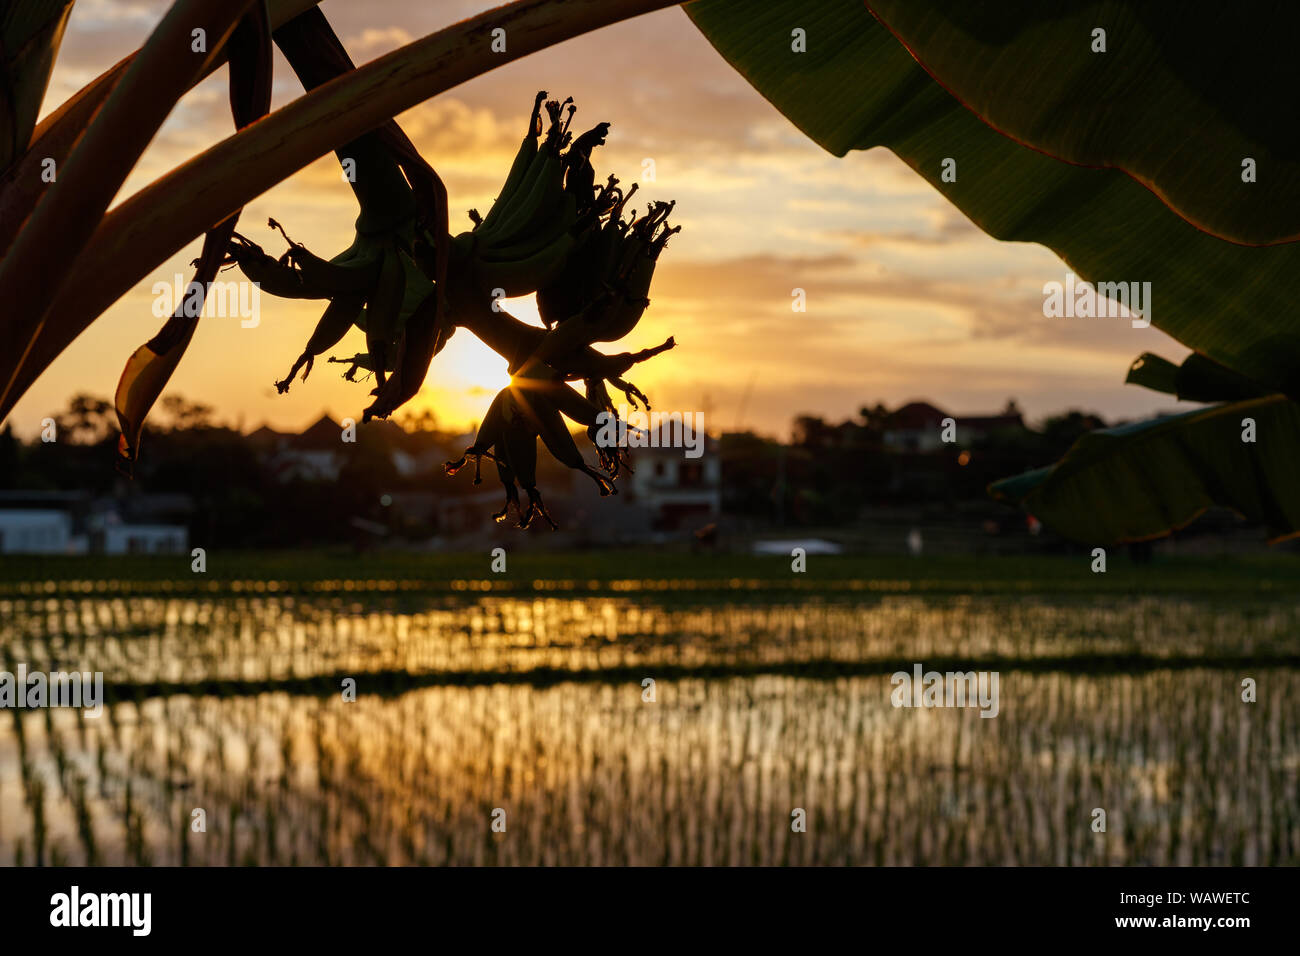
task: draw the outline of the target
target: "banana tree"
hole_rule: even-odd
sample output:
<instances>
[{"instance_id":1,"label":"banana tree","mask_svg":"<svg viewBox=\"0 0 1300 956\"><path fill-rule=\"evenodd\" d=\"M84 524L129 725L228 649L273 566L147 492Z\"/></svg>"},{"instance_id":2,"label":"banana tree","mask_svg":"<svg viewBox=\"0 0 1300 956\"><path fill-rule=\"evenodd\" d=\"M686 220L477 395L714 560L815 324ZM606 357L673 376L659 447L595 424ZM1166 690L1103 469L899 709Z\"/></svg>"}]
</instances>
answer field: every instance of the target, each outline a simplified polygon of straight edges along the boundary
<instances>
[{"instance_id":1,"label":"banana tree","mask_svg":"<svg viewBox=\"0 0 1300 956\"><path fill-rule=\"evenodd\" d=\"M1255 416L1231 403L1213 411L1159 419L1081 442L1057 465L993 485L994 497L1024 506L1049 526L1077 540L1098 544L1151 537L1177 528L1211 503L1231 507L1268 524L1276 538L1300 531L1300 485L1287 477L1286 464L1300 446L1300 420L1290 412L1300 394L1300 326L1291 278L1300 270L1300 179L1293 129L1274 120L1293 111L1298 65L1285 46L1296 25L1296 9L1260 11L1218 4L1137 0L977 3L948 0L774 0L743 7L737 0L698 0L685 10L723 57L808 136L835 155L882 145L893 151L984 231L997 239L1037 242L1055 251L1076 274L1090 281L1147 280L1159 298L1150 322L1195 351L1181 370L1148 355L1135 362L1129 380L1201 402L1262 398L1256 445L1223 423ZM1260 483L1249 490L1223 479L1222 469L1238 469ZM1209 63L1202 53L1210 47L1225 54Z\"/></svg>"},{"instance_id":2,"label":"banana tree","mask_svg":"<svg viewBox=\"0 0 1300 956\"><path fill-rule=\"evenodd\" d=\"M355 325L365 331L367 351L351 360L349 378L365 367L378 381L364 418L388 416L417 393L434 357L457 328L468 329L508 359L515 379L497 400L468 456L494 458L507 493L507 510L524 526L545 510L535 486L535 441L539 437L559 460L592 476L606 495L625 461L618 448L597 448L601 471L582 460L562 416L596 430L599 418L614 411L607 386L621 388L632 402L646 397L623 377L633 365L672 348L673 341L636 353L605 354L592 346L630 333L644 311L654 267L670 234L667 203L650 204L644 216L622 217L626 198L614 176L597 186L591 156L609 131L606 122L575 138L571 100L545 102L550 123L540 144L543 94L538 95L514 166L493 209L466 234L449 235L446 188L391 117L424 99L515 58L607 24L672 4L666 0L521 0L426 37L358 69L314 3L306 0L177 0L138 53L111 68L38 126L35 121L71 2L21 0L5 15L3 51L20 50L3 63L10 112L0 188L0 300L8 304L0 331L9 347L0 358L0 417L63 349L113 301L196 235L205 235L192 286L203 297L220 267L234 263L272 295L329 300L319 324L280 390ZM328 259L296 243L275 259L234 230L243 204L332 149L346 165L361 212L353 245ZM178 98L223 63L228 63L235 135L169 173L110 211L108 206ZM120 465L128 471L138 452L145 418L186 350L201 311L187 298L157 334L129 357L115 399L121 427ZM303 97L268 115L272 42L279 47L307 91ZM499 298L533 293L544 303L549 329L535 330L499 309ZM527 511L519 509L515 481L530 495ZM567 383L583 380L585 395Z\"/></svg>"},{"instance_id":3,"label":"banana tree","mask_svg":"<svg viewBox=\"0 0 1300 956\"><path fill-rule=\"evenodd\" d=\"M1085 544L1146 541L1186 525L1212 505L1227 507L1266 528L1272 540L1282 540L1300 533L1300 501L1293 491L1300 454L1292 437L1300 431L1300 405L1279 394L1096 431L1083 436L1057 464L992 484L993 497L1025 508L1036 516L1046 516L1056 531Z\"/></svg>"},{"instance_id":4,"label":"banana tree","mask_svg":"<svg viewBox=\"0 0 1300 956\"><path fill-rule=\"evenodd\" d=\"M408 45L355 69L311 0L178 0L145 45L32 129L69 2L19 0L4 18L4 49L25 51L4 63L10 106L8 152L0 155L0 300L7 303L0 360L0 417L63 349L119 296L198 234L207 236L195 278L208 276L220 256L285 295L329 299L320 322L281 388L355 324L365 329L368 351L349 360L350 374L369 367L379 383L366 415L385 416L413 394L448 335L465 327L508 358L518 383L497 401L469 455L492 455L505 476L530 473L526 435L543 437L555 455L579 467L555 427L559 413L581 423L609 406L606 382L643 398L622 376L636 362L672 346L609 357L591 348L635 322L668 228L664 205L626 223L615 181L595 187L590 152L606 135L601 125L572 141L551 106L543 140L537 99L520 153L493 210L467 234L449 236L442 185L391 117L473 76L571 36L674 3L670 0L519 0ZM1204 65L1159 38L1172 23L1191 49L1211 35L1252 51L1289 34L1256 17L1224 13L1219 5L1077 0L1058 5L872 0L696 0L686 11L722 55L811 138L833 152L887 145L994 238L1046 244L1085 280L1142 278L1161 292L1153 322L1199 356L1183 370L1144 355L1130 379L1188 397L1212 395L1285 409L1300 393L1300 342L1289 278L1300 268L1294 150L1255 96L1259 77ZM356 189L363 216L353 245L327 260L296 243L275 259L233 231L245 203L332 149L369 171ZM224 62L230 62L235 134L108 210L108 204L179 95ZM140 425L192 334L192 321L177 316L131 358L118 395L125 462L137 453ZM285 53L308 92L261 119L267 33ZM492 281L497 289L534 290L552 329L533 329L490 307L483 293ZM1174 480L1208 489L1209 501L1232 504L1198 455L1165 458ZM1121 471L1149 446L1143 442L1089 442L1088 467ZM1270 447L1296 447L1295 417L1268 413ZM1149 503L1079 497L1081 484L1072 482L1074 505L1151 511ZM1298 490L1284 483L1271 513L1286 534ZM1193 415L1151 427L1154 435L1192 429L1226 440ZM200 56L176 55L196 28L213 40ZM1105 534L1148 534L1152 524L1124 519ZM601 491L619 467L618 453L605 450ZM35 175L49 159L63 171L48 187ZM1072 523L1049 508L1037 516L1064 529ZM1177 524L1181 511L1156 519L1157 531ZM545 510L532 490L526 520ZM492 49L497 30L511 37L506 51ZM1223 445L1217 452L1227 462L1241 449ZM585 397L565 384L582 378ZM962 174L942 175L954 159Z\"/></svg>"}]
</instances>

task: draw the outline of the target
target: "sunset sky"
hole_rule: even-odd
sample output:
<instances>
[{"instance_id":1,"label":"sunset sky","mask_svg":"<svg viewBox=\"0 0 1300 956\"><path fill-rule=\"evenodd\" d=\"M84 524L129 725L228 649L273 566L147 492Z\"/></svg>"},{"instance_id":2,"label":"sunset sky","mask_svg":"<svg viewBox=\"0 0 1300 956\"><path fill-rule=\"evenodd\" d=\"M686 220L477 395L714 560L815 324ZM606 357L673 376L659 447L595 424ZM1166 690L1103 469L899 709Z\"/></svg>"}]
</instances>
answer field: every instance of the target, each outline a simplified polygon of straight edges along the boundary
<instances>
[{"instance_id":1,"label":"sunset sky","mask_svg":"<svg viewBox=\"0 0 1300 956\"><path fill-rule=\"evenodd\" d=\"M680 9L673 8L591 34L496 70L397 117L449 188L453 233L469 228L468 208L487 211L518 145L537 89L577 100L576 130L606 119L613 125L607 145L594 154L598 182L612 171L627 183L641 179L643 159L653 158L657 180L642 183L638 198L677 199L674 221L684 227L660 261L647 314L630 337L607 351L644 348L674 334L679 348L638 368L631 377L662 410L705 410L711 432L743 427L785 437L796 413L848 417L863 405L925 399L956 413L994 412L1014 396L1032 421L1068 407L1085 407L1109 417L1142 415L1175 405L1171 398L1122 384L1129 361L1146 349L1179 361L1188 351L1155 329L1133 329L1127 319L1045 318L1042 284L1065 279L1066 268L1052 252L1035 245L998 242L984 235L922 179L884 148L836 159L803 136L720 58ZM324 412L359 418L370 387L344 382L337 366L318 363L310 378L281 397L274 388L301 350L324 304L262 297L259 327L246 329L234 318L205 318L168 391L215 406L220 422L298 430ZM26 436L78 391L111 398L124 361L161 323L151 312L153 283L189 275L198 239L116 304L71 346L20 402L10 420ZM265 224L270 215L319 255L332 256L350 244L357 206L331 154L246 207L238 229L278 256L284 241ZM167 7L161 0L78 0L45 104L45 113L139 45ZM321 6L359 63L495 4L462 0L420 4L391 0L352 4L330 0ZM432 408L445 427L476 423L505 378L505 362L461 330L434 363L413 409ZM224 68L181 100L118 201L231 132ZM277 53L274 109L303 92L291 70ZM355 329L333 354L348 355L365 348ZM531 301L517 300L509 311L536 322ZM806 289L807 312L791 311L791 291Z\"/></svg>"}]
</instances>

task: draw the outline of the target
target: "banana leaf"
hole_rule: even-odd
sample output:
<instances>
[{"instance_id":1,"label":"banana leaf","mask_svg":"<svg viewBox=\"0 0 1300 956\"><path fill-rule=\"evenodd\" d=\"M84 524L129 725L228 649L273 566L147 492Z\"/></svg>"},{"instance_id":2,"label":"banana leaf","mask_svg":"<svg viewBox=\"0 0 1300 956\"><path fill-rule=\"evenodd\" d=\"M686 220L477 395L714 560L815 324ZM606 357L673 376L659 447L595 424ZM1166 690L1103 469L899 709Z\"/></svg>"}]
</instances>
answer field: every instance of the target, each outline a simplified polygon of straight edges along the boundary
<instances>
[{"instance_id":1,"label":"banana leaf","mask_svg":"<svg viewBox=\"0 0 1300 956\"><path fill-rule=\"evenodd\" d=\"M138 55L138 51L121 60L84 87L39 122L31 133L30 145L17 155L9 169L0 176L0 255L4 254L47 187L41 175L44 162L50 158L60 169L93 118ZM316 4L320 0L266 0L271 28L276 28ZM216 58L205 63L202 79L223 65L226 49L223 45Z\"/></svg>"},{"instance_id":2,"label":"banana leaf","mask_svg":"<svg viewBox=\"0 0 1300 956\"><path fill-rule=\"evenodd\" d=\"M102 277L78 269L78 258L94 234L98 222L181 95L203 74L254 0L177 0L164 16L114 88L0 263L0 295L8 309L3 321L4 339L19 361L6 363L15 369L29 355L58 295L71 289L81 296L86 276ZM178 50L189 51L193 29L203 29L211 45L207 54L177 55ZM15 376L0 371L0 402L15 394Z\"/></svg>"},{"instance_id":3,"label":"banana leaf","mask_svg":"<svg viewBox=\"0 0 1300 956\"><path fill-rule=\"evenodd\" d=\"M1300 405L1282 396L1270 396L1092 432L1082 437L1057 464L993 483L988 490L996 499L1022 507L1049 528L1073 540L1092 546L1153 539L1185 526L1213 504L1231 508L1249 520L1263 524L1275 541L1300 532ZM1254 442L1243 440L1245 419L1254 420Z\"/></svg>"},{"instance_id":4,"label":"banana leaf","mask_svg":"<svg viewBox=\"0 0 1300 956\"><path fill-rule=\"evenodd\" d=\"M1300 240L1300 129L1280 118L1294 116L1300 106L1300 59L1294 52L1300 30L1300 5L1251 2L1222 3L1199 0L1002 0L978 3L967 0L866 0L871 11L907 47L925 69L969 109L1006 135L1072 163L1123 169L1196 226L1222 238L1252 245ZM1243 159L1255 160L1254 181L1243 181Z\"/></svg>"},{"instance_id":5,"label":"banana leaf","mask_svg":"<svg viewBox=\"0 0 1300 956\"><path fill-rule=\"evenodd\" d=\"M6 171L16 158L27 150L72 6L72 0L15 0L0 10L0 173Z\"/></svg>"},{"instance_id":6,"label":"banana leaf","mask_svg":"<svg viewBox=\"0 0 1300 956\"><path fill-rule=\"evenodd\" d=\"M1126 378L1126 383L1139 385L1157 391L1174 395L1181 400L1204 402L1237 401L1265 396L1270 392L1260 385L1198 353L1192 353L1180 366L1150 352L1141 355L1133 362Z\"/></svg>"},{"instance_id":7,"label":"banana leaf","mask_svg":"<svg viewBox=\"0 0 1300 956\"><path fill-rule=\"evenodd\" d=\"M718 51L804 133L835 155L882 145L892 150L988 234L998 239L1037 242L1055 251L1075 273L1090 281L1150 281L1153 300L1152 323L1184 344L1271 390L1300 396L1300 336L1292 278L1300 272L1300 243L1250 249L1208 235L1172 212L1151 191L1120 170L1086 168L1058 160L998 133L942 88L862 4L840 0L771 0L760 5L734 0L698 0L684 9ZM805 30L807 53L792 51L792 30ZM944 159L956 159L956 182L941 181ZM1227 207L1237 202L1234 194L1215 192L1203 198Z\"/></svg>"},{"instance_id":8,"label":"banana leaf","mask_svg":"<svg viewBox=\"0 0 1300 956\"><path fill-rule=\"evenodd\" d=\"M158 334L141 346L128 358L115 393L115 408L120 428L117 462L118 470L130 476L138 453L145 419L187 350L200 318L186 311L186 295ZM226 43L229 62L229 99L236 128L242 128L267 114L271 99L272 69L271 28L265 4L258 0L240 21ZM205 297L221 266L240 213L236 212L207 232L192 284L203 289Z\"/></svg>"}]
</instances>

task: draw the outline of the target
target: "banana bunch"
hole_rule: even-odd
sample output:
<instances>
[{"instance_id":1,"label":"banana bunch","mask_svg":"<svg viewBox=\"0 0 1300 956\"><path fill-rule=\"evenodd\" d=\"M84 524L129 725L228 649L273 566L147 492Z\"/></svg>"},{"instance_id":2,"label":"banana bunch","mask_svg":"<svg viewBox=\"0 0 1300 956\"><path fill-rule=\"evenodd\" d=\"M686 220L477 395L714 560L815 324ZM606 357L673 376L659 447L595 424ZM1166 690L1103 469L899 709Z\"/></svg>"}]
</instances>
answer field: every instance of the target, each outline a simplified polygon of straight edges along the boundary
<instances>
[{"instance_id":1,"label":"banana bunch","mask_svg":"<svg viewBox=\"0 0 1300 956\"><path fill-rule=\"evenodd\" d=\"M453 239L453 261L466 261L478 295L537 293L538 310L548 331L508 328L502 336L514 376L511 385L496 396L473 444L460 459L446 464L449 475L458 472L472 456L476 462L476 483L483 456L494 459L508 498L505 509L493 516L499 521L516 512L524 528L539 514L554 528L533 482L538 437L559 461L592 477L603 495L617 493L613 481L628 464L625 449L596 446L602 472L585 464L564 419L584 425L594 444L605 415L615 413L606 382L624 391L632 407L649 402L641 391L621 377L634 365L673 347L673 340L642 352L605 355L592 348L592 343L616 341L633 330L649 303L647 296L657 260L670 236L680 230L667 225L673 203L651 203L645 216L623 219L623 210L638 187L622 192L614 175L597 188L591 150L604 143L609 127L603 122L569 144L569 127L574 111L570 101L545 103L551 125L540 143L543 92L535 100L529 126L504 187L486 218L470 211L476 228ZM516 481L529 493L529 507L520 512ZM586 384L585 397L565 383L580 379Z\"/></svg>"},{"instance_id":2,"label":"banana bunch","mask_svg":"<svg viewBox=\"0 0 1300 956\"><path fill-rule=\"evenodd\" d=\"M607 213L597 227L586 232L558 280L537 292L538 312L550 330L515 377L520 390L554 379L584 378L589 406L612 415L615 409L606 387L606 381L623 391L631 408L636 408L638 399L649 409L650 401L636 386L620 377L635 363L674 346L672 338L658 348L620 357L629 360L591 374L587 353L592 343L618 340L632 331L650 303L647 295L658 258L670 237L681 229L666 225L674 203L653 203L643 217L622 220L622 209L636 187L623 196L617 194L617 179L609 178ZM586 426L604 469L615 478L622 467L632 471L625 450L603 447L596 441L600 424L575 418Z\"/></svg>"},{"instance_id":3,"label":"banana bunch","mask_svg":"<svg viewBox=\"0 0 1300 956\"><path fill-rule=\"evenodd\" d=\"M469 262L471 281L479 294L513 297L530 294L551 283L561 274L583 235L596 225L606 193L594 190L594 171L590 159L592 149L604 143L610 124L601 123L574 139L569 128L576 110L571 99L544 102L550 125L543 137L541 111L546 92L538 92L526 132L501 191L485 217L470 211L476 227L452 239L452 256Z\"/></svg>"},{"instance_id":4,"label":"banana bunch","mask_svg":"<svg viewBox=\"0 0 1300 956\"><path fill-rule=\"evenodd\" d=\"M278 392L285 393L301 367L305 381L316 357L336 345L353 325L365 332L368 352L364 367L372 369L382 386L385 374L394 369L398 344L408 319L434 292L434 286L415 259L413 225L374 234L357 233L351 246L327 261L290 238L273 218L269 226L282 232L290 247L276 260L249 239L236 233L232 239L227 261L237 264L249 279L274 296L303 299L329 299L329 303L306 346L283 381L275 382Z\"/></svg>"},{"instance_id":5,"label":"banana bunch","mask_svg":"<svg viewBox=\"0 0 1300 956\"><path fill-rule=\"evenodd\" d=\"M514 514L522 528L540 517L555 528L536 487L537 441L541 441L558 461L591 477L603 495L618 493L613 481L628 463L624 449L597 446L600 470L585 463L565 420L584 426L593 441L613 406L608 385L623 390L633 408L647 397L623 377L634 365L674 347L672 338L654 348L611 355L596 350L592 343L617 341L634 329L649 303L648 292L659 255L677 228L667 226L673 203L650 203L644 216L622 213L638 187L623 191L614 175L597 187L591 152L606 141L609 123L600 123L575 138L569 130L576 111L571 99L547 102L545 91L536 95L524 137L499 194L486 216L469 211L475 228L452 238L427 210L445 209L445 191L400 131L365 136L338 152L357 161L354 188L361 208L352 245L327 261L284 235L290 247L277 259L238 233L230 239L227 259L274 296L329 301L307 345L277 389L285 393L300 369L305 380L316 357L333 348L354 325L365 333L367 351L328 361L346 364L345 379L355 381L360 370L372 372L379 383L365 418L384 417L417 391L431 361L456 327L466 327L508 360L513 382L493 399L473 445L445 468L453 475L474 457L477 483L483 457L494 460L508 500L497 521ZM523 323L500 311L496 299L535 293L545 329ZM528 505L521 509L518 486L527 491ZM583 381L585 395L567 383Z\"/></svg>"},{"instance_id":6,"label":"banana bunch","mask_svg":"<svg viewBox=\"0 0 1300 956\"><path fill-rule=\"evenodd\" d=\"M393 122L347 144L337 154L354 165L348 181L360 207L352 245L328 260L317 256L304 245L293 241L275 219L268 222L289 243L286 253L274 259L248 238L235 234L230 241L225 262L237 264L250 280L260 283L262 290L280 297L330 300L303 352L276 389L285 393L299 369L305 367L303 378L310 372L315 357L334 346L353 325L364 331L370 364L381 389L388 374L400 365L407 322L436 293L434 251L438 234L445 237L445 227L438 229L429 208L439 202L428 194L441 184Z\"/></svg>"},{"instance_id":7,"label":"banana bunch","mask_svg":"<svg viewBox=\"0 0 1300 956\"><path fill-rule=\"evenodd\" d=\"M547 327L571 324L563 340L584 344L615 341L631 333L650 303L647 296L658 259L669 238L680 230L680 226L668 228L667 219L676 203L652 202L644 216L623 221L621 210L636 188L612 204L609 214L599 226L586 234L555 282L537 291L538 311ZM611 179L611 190L616 190L616 180Z\"/></svg>"},{"instance_id":8,"label":"banana bunch","mask_svg":"<svg viewBox=\"0 0 1300 956\"><path fill-rule=\"evenodd\" d=\"M564 383L554 383L548 388L522 390L513 385L499 392L489 407L475 441L459 459L445 463L446 474L455 476L472 456L475 461L475 485L481 482L481 459L486 456L496 463L499 479L506 490L506 506L492 517L500 523L515 514L517 528L526 529L539 514L554 530L558 527L548 513L536 484L536 443L539 438L558 461L589 476L596 482L602 496L618 493L612 479L587 465L564 421L564 414L586 422L593 420L589 403ZM516 482L526 491L529 501L528 509L520 511Z\"/></svg>"}]
</instances>

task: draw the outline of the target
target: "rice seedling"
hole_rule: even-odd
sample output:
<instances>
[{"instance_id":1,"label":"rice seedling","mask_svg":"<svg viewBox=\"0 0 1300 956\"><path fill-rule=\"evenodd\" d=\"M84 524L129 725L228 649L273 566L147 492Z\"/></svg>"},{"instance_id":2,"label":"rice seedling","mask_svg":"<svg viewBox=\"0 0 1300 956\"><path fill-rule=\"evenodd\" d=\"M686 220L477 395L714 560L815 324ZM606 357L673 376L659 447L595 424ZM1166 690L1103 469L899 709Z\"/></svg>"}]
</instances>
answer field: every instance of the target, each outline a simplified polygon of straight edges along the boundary
<instances>
[{"instance_id":1,"label":"rice seedling","mask_svg":"<svg viewBox=\"0 0 1300 956\"><path fill-rule=\"evenodd\" d=\"M0 753L25 753L22 764L0 760L0 861L208 864L914 864L1267 864L1297 860L1298 673L1288 646L1297 610L1275 603L974 597L722 605L709 601L486 597L414 601L220 599L199 610L195 598L156 600L120 612L138 626L130 637L86 633L85 650L119 687L101 719L20 714L0 734ZM1002 709L994 721L968 709L910 710L891 707L889 674L910 647L925 648L927 662L958 658L1002 670ZM4 623L0 647L44 661L100 612L38 603ZM1240 702L1237 683L1243 666L1268 690L1255 705ZM358 700L341 700L337 675L357 677ZM192 807L206 809L207 832L187 831ZM641 677L656 677L657 702L642 701ZM1107 833L1088 826L1096 807L1108 809ZM497 808L507 811L504 834L489 827ZM806 832L790 828L796 807L806 813Z\"/></svg>"}]
</instances>

